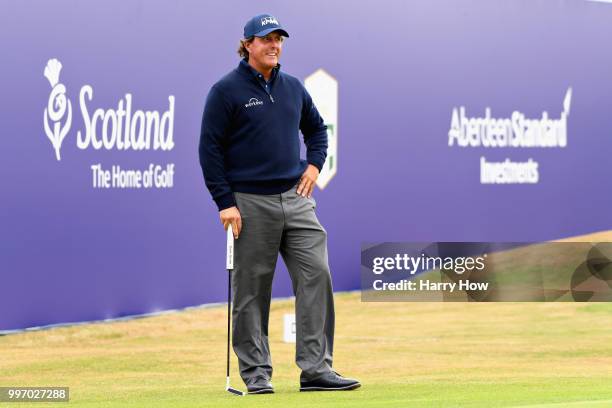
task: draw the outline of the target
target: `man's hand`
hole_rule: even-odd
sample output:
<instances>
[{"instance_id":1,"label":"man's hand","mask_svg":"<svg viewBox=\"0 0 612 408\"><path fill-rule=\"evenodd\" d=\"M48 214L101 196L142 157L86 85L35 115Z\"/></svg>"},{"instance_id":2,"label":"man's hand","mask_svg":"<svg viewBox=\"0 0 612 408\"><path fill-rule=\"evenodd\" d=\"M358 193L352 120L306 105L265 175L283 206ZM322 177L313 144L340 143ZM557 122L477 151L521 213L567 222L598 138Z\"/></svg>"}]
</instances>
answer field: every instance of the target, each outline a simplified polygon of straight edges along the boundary
<instances>
[{"instance_id":1,"label":"man's hand","mask_svg":"<svg viewBox=\"0 0 612 408\"><path fill-rule=\"evenodd\" d=\"M241 216L239 211L237 207L234 206L220 211L220 219L223 225L226 231L231 223L232 229L235 239L238 239L242 226Z\"/></svg>"},{"instance_id":2,"label":"man's hand","mask_svg":"<svg viewBox=\"0 0 612 408\"><path fill-rule=\"evenodd\" d=\"M310 163L302 175L300 181L297 191L297 194L306 197L310 198L315 185L316 179L318 178L319 172L318 168Z\"/></svg>"}]
</instances>

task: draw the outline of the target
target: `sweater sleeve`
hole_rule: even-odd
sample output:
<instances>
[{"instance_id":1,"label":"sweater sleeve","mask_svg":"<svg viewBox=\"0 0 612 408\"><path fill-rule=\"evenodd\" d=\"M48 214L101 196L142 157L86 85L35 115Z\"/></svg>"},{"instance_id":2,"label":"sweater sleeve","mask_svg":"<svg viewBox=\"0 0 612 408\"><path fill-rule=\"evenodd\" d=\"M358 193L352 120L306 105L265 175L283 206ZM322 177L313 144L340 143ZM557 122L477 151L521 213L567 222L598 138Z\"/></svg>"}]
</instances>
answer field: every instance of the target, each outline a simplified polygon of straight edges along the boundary
<instances>
[{"instance_id":1,"label":"sweater sleeve","mask_svg":"<svg viewBox=\"0 0 612 408\"><path fill-rule=\"evenodd\" d=\"M304 142L306 146L307 150L306 154L308 163L314 165L321 171L326 160L328 143L327 137L327 127L324 123L309 94L303 86L303 100L300 124L300 129L304 137Z\"/></svg>"},{"instance_id":2,"label":"sweater sleeve","mask_svg":"<svg viewBox=\"0 0 612 408\"><path fill-rule=\"evenodd\" d=\"M202 121L199 148L199 159L206 185L219 210L219 211L236 205L233 193L227 179L225 168L225 161L224 156L226 140L226 132L231 120L232 110L232 106L214 85L208 95L205 105Z\"/></svg>"}]
</instances>

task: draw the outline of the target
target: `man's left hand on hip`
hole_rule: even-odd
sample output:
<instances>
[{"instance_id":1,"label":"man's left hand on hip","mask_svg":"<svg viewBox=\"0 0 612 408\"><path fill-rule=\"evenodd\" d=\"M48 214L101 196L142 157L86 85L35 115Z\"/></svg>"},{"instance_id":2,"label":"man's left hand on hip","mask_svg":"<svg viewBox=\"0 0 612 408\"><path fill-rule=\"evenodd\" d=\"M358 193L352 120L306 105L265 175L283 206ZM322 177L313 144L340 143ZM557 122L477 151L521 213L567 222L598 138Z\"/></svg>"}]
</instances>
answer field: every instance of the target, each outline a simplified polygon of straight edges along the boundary
<instances>
[{"instance_id":1,"label":"man's left hand on hip","mask_svg":"<svg viewBox=\"0 0 612 408\"><path fill-rule=\"evenodd\" d=\"M299 185L297 189L297 193L302 196L310 198L314 189L315 184L319 174L319 171L317 167L311 164L309 164L304 172L301 177Z\"/></svg>"}]
</instances>

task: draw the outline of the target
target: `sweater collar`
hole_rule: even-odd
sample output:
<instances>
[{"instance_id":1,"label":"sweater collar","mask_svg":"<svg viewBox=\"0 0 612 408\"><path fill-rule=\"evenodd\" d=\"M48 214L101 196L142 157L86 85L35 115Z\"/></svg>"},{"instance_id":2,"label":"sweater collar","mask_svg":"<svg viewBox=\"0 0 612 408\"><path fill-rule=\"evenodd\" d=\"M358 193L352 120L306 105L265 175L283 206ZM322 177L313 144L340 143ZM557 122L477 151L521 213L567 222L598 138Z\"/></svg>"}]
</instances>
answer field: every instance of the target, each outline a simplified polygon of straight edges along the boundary
<instances>
[{"instance_id":1,"label":"sweater collar","mask_svg":"<svg viewBox=\"0 0 612 408\"><path fill-rule=\"evenodd\" d=\"M247 63L249 62L245 59L242 59L238 66L238 71L243 73L247 75L250 75L257 79L260 77L260 73ZM277 63L277 67L273 68L270 81L274 80L280 71L281 65Z\"/></svg>"}]
</instances>

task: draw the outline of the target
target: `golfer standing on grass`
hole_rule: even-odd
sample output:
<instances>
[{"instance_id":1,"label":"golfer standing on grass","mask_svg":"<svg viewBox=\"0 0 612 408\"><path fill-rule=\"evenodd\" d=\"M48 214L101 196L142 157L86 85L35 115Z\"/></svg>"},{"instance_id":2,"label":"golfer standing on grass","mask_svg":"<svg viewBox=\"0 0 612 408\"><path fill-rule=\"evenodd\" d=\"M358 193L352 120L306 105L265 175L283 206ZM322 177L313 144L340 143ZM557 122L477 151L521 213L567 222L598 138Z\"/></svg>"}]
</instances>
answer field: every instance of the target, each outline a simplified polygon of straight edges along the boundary
<instances>
[{"instance_id":1,"label":"golfer standing on grass","mask_svg":"<svg viewBox=\"0 0 612 408\"><path fill-rule=\"evenodd\" d=\"M239 360L240 374L250 393L273 393L271 378L273 372L268 340L268 326L272 282L279 251L291 276L296 302L296 363L301 368L300 391L333 390L348 390L360 387L359 381L342 377L332 370L334 327L334 309L331 279L328 263L326 232L315 215L316 204L312 194L317 178L326 158L327 134L326 128L310 96L298 79L281 71L279 63L284 37L289 37L276 18L266 13L254 17L246 23L238 52L242 59L236 68L214 84L208 95L204 111L199 148L199 156L206 184L220 212L220 218L226 230L231 223L235 237L235 256L232 280L234 302L232 311L233 333L233 348ZM307 160L300 160L300 130L303 134L307 152Z\"/></svg>"}]
</instances>

